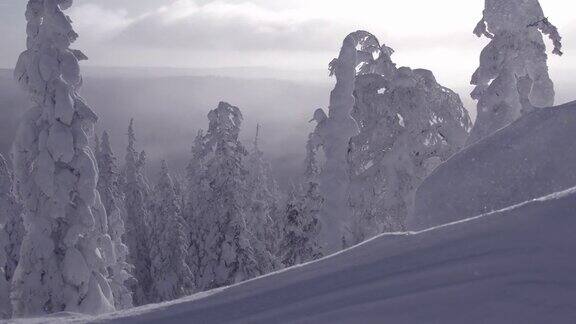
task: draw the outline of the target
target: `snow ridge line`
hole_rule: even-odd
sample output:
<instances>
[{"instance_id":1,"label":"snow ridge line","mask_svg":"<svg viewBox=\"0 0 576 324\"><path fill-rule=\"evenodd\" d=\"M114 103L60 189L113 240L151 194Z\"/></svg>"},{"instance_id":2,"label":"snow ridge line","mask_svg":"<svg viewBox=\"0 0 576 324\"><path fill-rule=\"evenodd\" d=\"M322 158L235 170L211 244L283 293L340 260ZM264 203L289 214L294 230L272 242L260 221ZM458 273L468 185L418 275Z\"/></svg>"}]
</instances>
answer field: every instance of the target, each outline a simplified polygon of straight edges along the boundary
<instances>
[{"instance_id":1,"label":"snow ridge line","mask_svg":"<svg viewBox=\"0 0 576 324\"><path fill-rule=\"evenodd\" d=\"M97 322L109 320L117 320L136 315L141 315L159 310L166 307L196 301L200 299L224 292L230 288L243 285L256 280L302 267L346 253L380 238L392 236L412 236L434 231L483 218L493 216L504 213L533 204L554 200L562 199L576 193L576 187L530 200L501 209L465 219L433 227L419 231L410 231L381 234L364 242L333 254L321 259L312 261L280 270L258 277L228 286L218 288L172 301L155 304L139 307L120 313L113 313L97 316L75 314L68 318L59 317L38 319L40 318L17 319L13 322L18 323L21 321L24 323L45 323L56 322L83 323L92 321Z\"/></svg>"}]
</instances>

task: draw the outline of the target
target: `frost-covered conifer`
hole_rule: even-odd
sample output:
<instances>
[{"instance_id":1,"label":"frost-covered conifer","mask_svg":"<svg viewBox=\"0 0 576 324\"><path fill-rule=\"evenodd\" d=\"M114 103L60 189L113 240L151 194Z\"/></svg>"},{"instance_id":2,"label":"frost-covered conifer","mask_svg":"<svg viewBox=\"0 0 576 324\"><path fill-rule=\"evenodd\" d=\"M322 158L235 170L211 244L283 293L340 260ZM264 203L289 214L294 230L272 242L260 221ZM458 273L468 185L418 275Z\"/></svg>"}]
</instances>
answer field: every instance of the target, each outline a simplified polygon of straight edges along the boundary
<instances>
[{"instance_id":1,"label":"frost-covered conifer","mask_svg":"<svg viewBox=\"0 0 576 324\"><path fill-rule=\"evenodd\" d=\"M337 80L335 88L331 93L329 111L328 116L321 108L315 112L313 120L317 122L317 126L312 136L315 146L323 150L325 161L319 178L320 190L325 199L321 215L321 224L320 243L326 252L334 252L348 245L352 241L354 221L352 208L349 200L350 172L347 159L350 139L358 134L359 126L351 115L356 102L354 95L356 76L360 74L377 73L389 73L390 62L386 60L392 53L391 49L380 45L373 35L365 31L358 31L348 35L343 42L339 57L333 60L329 65L330 75L335 75ZM382 54L387 52L388 56Z\"/></svg>"},{"instance_id":2,"label":"frost-covered conifer","mask_svg":"<svg viewBox=\"0 0 576 324\"><path fill-rule=\"evenodd\" d=\"M554 48L552 52L558 55L562 55L561 46L561 38L555 26L551 24L545 16L538 0L486 0L484 13L474 32L478 37L485 36L490 39L490 43L484 48L480 57L480 66L473 75L471 83L476 86L471 96L478 101L478 117L467 143L472 144L486 137L520 117L522 113L528 112L524 108L531 105L522 104L517 83L518 78L528 77L530 86L527 90L529 101L535 107L548 107L553 105L555 93L553 83L550 78L548 72L546 48L543 38L543 34L549 36L553 43Z\"/></svg>"},{"instance_id":3,"label":"frost-covered conifer","mask_svg":"<svg viewBox=\"0 0 576 324\"><path fill-rule=\"evenodd\" d=\"M253 146L246 160L246 167L248 172L247 183L248 194L250 205L247 212L247 226L252 233L254 239L252 244L257 245L264 244L263 248L257 250L267 252L263 255L257 255L258 261L261 266L268 266L266 272L270 272L279 266L276 260L275 256L278 251L279 239L282 231L280 223L280 212L278 207L280 198L279 188L272 174L271 166L265 158L263 153L259 146L259 140L260 126L257 125L256 135L253 142Z\"/></svg>"},{"instance_id":4,"label":"frost-covered conifer","mask_svg":"<svg viewBox=\"0 0 576 324\"><path fill-rule=\"evenodd\" d=\"M193 290L193 275L186 262L187 255L188 241L185 231L184 221L172 180L166 162L162 160L162 165L158 183L154 190L150 210L152 219L151 248L151 275L153 279L152 297L158 302L176 299L190 294Z\"/></svg>"},{"instance_id":5,"label":"frost-covered conifer","mask_svg":"<svg viewBox=\"0 0 576 324\"><path fill-rule=\"evenodd\" d=\"M242 118L241 112L238 108L222 102L208 114L209 128L204 140L204 156L206 160L205 170L201 173L199 181L205 199L204 206L195 213L197 230L200 234L195 237L203 241L195 243L203 246L204 254L200 259L199 289L208 289L231 284L252 278L265 272L255 257L263 251L254 251L262 247L251 245L251 234L248 229L246 221L246 213L248 197L246 185L246 176L247 172L242 163L243 158L248 154L238 139Z\"/></svg>"},{"instance_id":6,"label":"frost-covered conifer","mask_svg":"<svg viewBox=\"0 0 576 324\"><path fill-rule=\"evenodd\" d=\"M318 178L321 170L317 157L319 145L319 139L315 133L311 133L307 142L306 151L304 179L302 186L296 186L290 191L283 217L282 226L282 239L279 251L281 262L287 267L320 258L323 254L322 249L319 243L319 235L321 228L320 221L320 215L324 201L319 189Z\"/></svg>"},{"instance_id":7,"label":"frost-covered conifer","mask_svg":"<svg viewBox=\"0 0 576 324\"><path fill-rule=\"evenodd\" d=\"M362 62L365 73L359 72L356 78L355 93L356 102L352 115L360 127L360 132L350 140L348 155L351 179L351 184L349 188L350 200L354 213L350 244L355 244L382 232L404 230L406 215L411 211L414 193L421 182L437 165L448 158L463 146L471 126L471 122L458 95L446 88L439 85L430 71L419 69L413 70L406 67L397 68L391 59L393 50L384 45L380 46L376 38L372 36L370 55L363 55L375 59Z\"/></svg>"},{"instance_id":8,"label":"frost-covered conifer","mask_svg":"<svg viewBox=\"0 0 576 324\"><path fill-rule=\"evenodd\" d=\"M112 245L113 253L112 257L114 261L108 268L111 281L111 286L114 297L116 309L126 309L132 307L132 291L128 288L135 284L134 279L130 273L133 271L133 266L127 262L128 254L128 249L123 240L125 232L124 220L125 214L125 210L123 206L123 195L119 183L119 175L117 161L111 147L108 132L103 132L101 143L96 137L96 156L99 168L99 177L97 187L99 192L105 209L108 216L108 233L112 241Z\"/></svg>"},{"instance_id":9,"label":"frost-covered conifer","mask_svg":"<svg viewBox=\"0 0 576 324\"><path fill-rule=\"evenodd\" d=\"M30 0L26 9L27 29L27 49L21 54L14 72L15 77L24 90L28 93L35 106L24 115L15 140L14 149L15 174L18 179L18 190L22 197L25 206L24 221L26 232L21 248L21 257L13 279L12 302L15 316L38 315L62 311L89 313L100 313L114 310L114 304L106 274L103 246L92 239L100 234L98 224L102 217L94 213L103 209L99 201L96 185L98 175L95 158L88 144L88 134L98 118L77 93L82 82L78 61L87 58L82 52L68 48L79 37L73 30L70 19L62 12L72 5L72 1L44 0Z\"/></svg>"},{"instance_id":10,"label":"frost-covered conifer","mask_svg":"<svg viewBox=\"0 0 576 324\"><path fill-rule=\"evenodd\" d=\"M128 246L129 256L128 260L135 268L133 273L137 283L132 289L134 294L133 296L135 305L141 305L151 302L150 294L152 285L152 280L150 270L151 263L150 256L150 246L149 237L151 232L149 226L149 215L146 206L149 189L143 173L144 171L145 156L144 152L138 154L135 148L136 140L132 119L128 129L128 145L125 160L125 180L124 188L126 215L125 223L126 231L126 245Z\"/></svg>"},{"instance_id":11,"label":"frost-covered conifer","mask_svg":"<svg viewBox=\"0 0 576 324\"><path fill-rule=\"evenodd\" d=\"M330 74L336 76L336 84L330 95L329 112L328 117L322 109L316 111L314 118L318 124L315 131L325 155L325 164L322 169L320 179L320 189L326 200L321 214L322 229L320 238L321 244L328 252L333 252L342 248L342 243L348 235L352 213L348 201L348 193L349 177L346 157L350 138L358 133L358 127L351 115L355 100L353 95L357 64L357 48L363 40L363 35L354 33L347 36L344 41L339 56L330 63Z\"/></svg>"},{"instance_id":12,"label":"frost-covered conifer","mask_svg":"<svg viewBox=\"0 0 576 324\"><path fill-rule=\"evenodd\" d=\"M13 175L4 157L0 153L0 319L11 317L10 288L10 283L16 266L18 262L20 246L24 234L22 222L22 208L18 201L14 191L14 182Z\"/></svg>"},{"instance_id":13,"label":"frost-covered conifer","mask_svg":"<svg viewBox=\"0 0 576 324\"><path fill-rule=\"evenodd\" d=\"M340 58L332 62L330 70L337 73L339 68L349 72L342 74L332 95L340 105L345 102L350 90L353 95L352 108L348 112L360 130L349 137L346 143L346 180L328 176L336 169L330 169L330 151L334 152L334 132L331 118L321 110L316 111L313 119L318 125L308 141L308 155L313 157L320 148L325 152L326 164L319 167L307 159L307 170L320 170L320 197L324 196L325 200L321 215L321 244L327 244L326 236L338 232L339 242L333 236L329 248L324 247L325 252L354 244L382 232L404 229L404 220L412 207L413 196L420 182L436 166L462 147L470 129L470 119L459 98L454 92L438 84L430 71L419 69L397 68L391 58L394 51L385 45L381 45L376 37L365 31L357 31L346 37ZM325 213L334 208L336 195L330 188L342 188L338 204L347 206L346 212L337 222ZM349 84L350 79L353 83L352 91ZM338 229L333 227L339 222ZM344 80L340 86L340 79Z\"/></svg>"},{"instance_id":14,"label":"frost-covered conifer","mask_svg":"<svg viewBox=\"0 0 576 324\"><path fill-rule=\"evenodd\" d=\"M3 229L0 233L4 240L4 251L6 255L6 259L5 263L0 263L4 266L5 276L7 281L11 281L18 263L20 256L20 248L25 232L22 216L23 208L16 192L15 181L13 174L9 168L7 162L0 153L0 225L3 225Z\"/></svg>"},{"instance_id":15,"label":"frost-covered conifer","mask_svg":"<svg viewBox=\"0 0 576 324\"><path fill-rule=\"evenodd\" d=\"M7 319L11 317L12 313L12 307L10 301L10 290L11 292L10 282L7 278L6 271L6 264L8 259L6 254L5 249L9 244L8 237L4 232L4 225L1 223L2 219L0 219L0 319Z\"/></svg>"},{"instance_id":16,"label":"frost-covered conifer","mask_svg":"<svg viewBox=\"0 0 576 324\"><path fill-rule=\"evenodd\" d=\"M318 184L312 181L306 183L307 189L303 193L301 188L292 188L287 201L283 223L283 227L282 240L280 244L280 258L283 265L287 267L318 259L322 256L321 248L318 243L318 235L320 231L320 226L318 217L322 207L323 200L319 192Z\"/></svg>"},{"instance_id":17,"label":"frost-covered conifer","mask_svg":"<svg viewBox=\"0 0 576 324\"><path fill-rule=\"evenodd\" d=\"M203 213L207 211L207 200L210 193L206 180L206 170L205 165L207 154L204 132L200 130L195 138L192 148L192 157L187 167L187 172L186 177L187 183L186 204L184 216L187 225L188 235L188 244L187 263L191 270L194 276L194 282L197 288L199 288L201 279L201 261L205 256L204 241L203 232L200 227L203 219Z\"/></svg>"},{"instance_id":18,"label":"frost-covered conifer","mask_svg":"<svg viewBox=\"0 0 576 324\"><path fill-rule=\"evenodd\" d=\"M176 197L177 197L178 206L182 212L182 215L184 215L184 211L186 207L186 198L184 189L182 184L185 183L185 179L186 177L181 174L174 174L176 175L172 176L173 181L174 185L173 185Z\"/></svg>"}]
</instances>

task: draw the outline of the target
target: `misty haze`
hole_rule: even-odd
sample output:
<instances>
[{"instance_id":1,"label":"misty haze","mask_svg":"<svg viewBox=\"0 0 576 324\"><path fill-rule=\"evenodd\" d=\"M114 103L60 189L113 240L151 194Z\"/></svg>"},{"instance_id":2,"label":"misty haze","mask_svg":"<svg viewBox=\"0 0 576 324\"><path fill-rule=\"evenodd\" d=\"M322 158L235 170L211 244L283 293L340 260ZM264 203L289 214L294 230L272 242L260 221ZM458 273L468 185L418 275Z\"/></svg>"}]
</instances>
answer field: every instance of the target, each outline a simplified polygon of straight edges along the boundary
<instances>
[{"instance_id":1,"label":"misty haze","mask_svg":"<svg viewBox=\"0 0 576 324\"><path fill-rule=\"evenodd\" d=\"M576 319L576 100L576 25L571 14L576 6L565 1L543 0L403 1L257 0L0 0L0 113L0 323L574 323Z\"/></svg>"}]
</instances>

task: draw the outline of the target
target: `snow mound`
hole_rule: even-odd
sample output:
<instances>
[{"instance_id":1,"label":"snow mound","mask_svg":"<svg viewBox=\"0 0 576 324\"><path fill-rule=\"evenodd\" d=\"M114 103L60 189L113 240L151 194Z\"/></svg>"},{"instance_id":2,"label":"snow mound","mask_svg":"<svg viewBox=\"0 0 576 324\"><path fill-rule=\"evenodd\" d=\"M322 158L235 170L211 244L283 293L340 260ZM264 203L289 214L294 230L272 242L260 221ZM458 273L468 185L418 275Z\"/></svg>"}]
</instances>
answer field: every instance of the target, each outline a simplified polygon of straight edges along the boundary
<instances>
[{"instance_id":1,"label":"snow mound","mask_svg":"<svg viewBox=\"0 0 576 324\"><path fill-rule=\"evenodd\" d=\"M567 191L524 203L496 212L418 232L382 235L370 241L327 258L233 286L163 304L152 305L98 317L73 316L38 320L58 322L141 323L413 323L571 323L576 317L576 262L573 257L576 252L576 188Z\"/></svg>"},{"instance_id":2,"label":"snow mound","mask_svg":"<svg viewBox=\"0 0 576 324\"><path fill-rule=\"evenodd\" d=\"M576 122L576 101L565 105L551 108L539 109L521 118L507 127L458 153L434 171L422 184L416 193L415 210L407 219L409 230L419 230L490 212L576 186Z\"/></svg>"}]
</instances>

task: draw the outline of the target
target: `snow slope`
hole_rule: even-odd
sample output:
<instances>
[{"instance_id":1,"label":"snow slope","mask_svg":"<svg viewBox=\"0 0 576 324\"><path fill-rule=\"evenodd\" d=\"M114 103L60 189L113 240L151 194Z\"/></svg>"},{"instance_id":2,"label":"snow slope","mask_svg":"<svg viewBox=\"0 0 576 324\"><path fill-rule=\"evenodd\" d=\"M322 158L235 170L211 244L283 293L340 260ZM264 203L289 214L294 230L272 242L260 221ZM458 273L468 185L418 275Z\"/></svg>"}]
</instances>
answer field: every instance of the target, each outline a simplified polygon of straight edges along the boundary
<instances>
[{"instance_id":1,"label":"snow slope","mask_svg":"<svg viewBox=\"0 0 576 324\"><path fill-rule=\"evenodd\" d=\"M319 261L230 287L164 304L149 306L99 317L76 317L71 315L52 318L53 322L143 323L437 323L576 323L576 234L576 188L485 215L419 232L383 235L363 244Z\"/></svg>"},{"instance_id":2,"label":"snow slope","mask_svg":"<svg viewBox=\"0 0 576 324\"><path fill-rule=\"evenodd\" d=\"M415 210L408 218L408 229L419 230L486 213L576 186L576 101L558 107L539 109L523 117L489 137L458 153L434 171L422 184L416 193Z\"/></svg>"}]
</instances>

